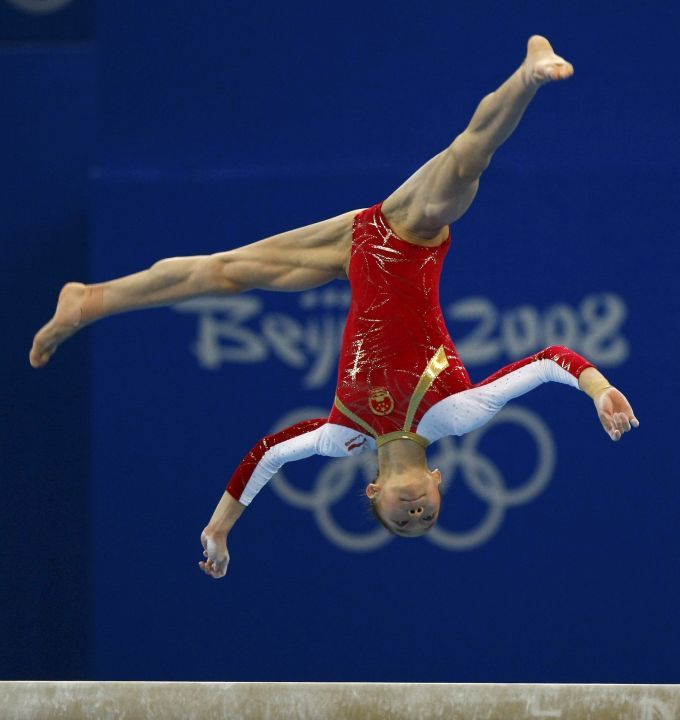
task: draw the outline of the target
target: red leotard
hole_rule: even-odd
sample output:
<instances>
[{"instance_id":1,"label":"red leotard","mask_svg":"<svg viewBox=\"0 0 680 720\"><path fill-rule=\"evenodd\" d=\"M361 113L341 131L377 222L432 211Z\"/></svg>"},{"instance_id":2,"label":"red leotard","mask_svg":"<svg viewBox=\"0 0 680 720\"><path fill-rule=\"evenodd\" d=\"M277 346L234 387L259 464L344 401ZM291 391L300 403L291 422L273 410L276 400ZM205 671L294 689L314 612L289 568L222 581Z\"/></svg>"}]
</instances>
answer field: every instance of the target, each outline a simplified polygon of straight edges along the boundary
<instances>
[{"instance_id":1,"label":"red leotard","mask_svg":"<svg viewBox=\"0 0 680 720\"><path fill-rule=\"evenodd\" d=\"M367 432L367 424L378 438L397 432L412 433L426 410L441 399L471 387L470 378L457 353L444 321L439 300L439 285L442 266L451 242L450 236L438 247L419 246L400 239L389 226L379 204L358 214L354 221L349 279L352 289L352 300L341 348L335 405L328 421ZM426 391L416 406L411 401L432 359L440 371L434 379L430 373L420 386ZM345 409L364 422L365 426L349 416ZM410 404L413 412L407 417Z\"/></svg>"},{"instance_id":2,"label":"red leotard","mask_svg":"<svg viewBox=\"0 0 680 720\"><path fill-rule=\"evenodd\" d=\"M450 245L450 236L438 247L419 246L402 240L391 229L378 204L359 213L354 220L349 278L352 289L352 301L342 342L335 402L329 417L306 421L264 438L247 455L232 476L227 491L245 506L284 463L318 454L328 456L356 454L398 438L409 438L425 446L448 434L464 434L489 421L508 401L545 382L556 381L578 387L578 375L592 363L568 348L554 345L505 367L473 386L445 325L439 301L439 283L443 262Z\"/></svg>"}]
</instances>

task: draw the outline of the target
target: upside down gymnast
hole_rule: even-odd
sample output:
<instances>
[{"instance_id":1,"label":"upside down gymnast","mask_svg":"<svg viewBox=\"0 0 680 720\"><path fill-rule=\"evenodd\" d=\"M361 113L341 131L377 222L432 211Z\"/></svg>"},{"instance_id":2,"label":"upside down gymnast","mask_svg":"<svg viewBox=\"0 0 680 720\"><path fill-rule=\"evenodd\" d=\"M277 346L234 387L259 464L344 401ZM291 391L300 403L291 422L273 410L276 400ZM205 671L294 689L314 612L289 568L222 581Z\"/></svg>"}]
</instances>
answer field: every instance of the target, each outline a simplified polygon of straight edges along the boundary
<instances>
[{"instance_id":1,"label":"upside down gymnast","mask_svg":"<svg viewBox=\"0 0 680 720\"><path fill-rule=\"evenodd\" d=\"M550 380L581 389L591 397L605 431L614 441L639 424L628 401L591 363L566 347L554 346L504 368L480 383L472 384L445 325L439 303L439 278L451 242L449 226L467 211L476 194L480 178L498 147L511 135L540 85L569 78L574 68L555 53L545 37L530 37L524 61L503 85L482 100L466 129L444 150L428 162L382 203L215 255L164 259L139 273L96 285L68 283L61 291L54 317L36 334L29 358L34 368L44 366L61 343L84 326L108 315L147 307L167 305L201 295L241 293L249 290L302 291L341 277L350 281L352 300L342 344L335 399L328 418L307 420L261 440L238 466L201 537L205 559L198 564L206 574L216 579L225 576L229 560L227 537L238 519L257 493L284 463L318 454L341 457L374 449L378 452L379 475L365 490L377 519L390 531L405 538L424 534L435 524L439 515L441 474L427 466L426 447L447 434L462 435L488 422L508 401Z\"/></svg>"}]
</instances>

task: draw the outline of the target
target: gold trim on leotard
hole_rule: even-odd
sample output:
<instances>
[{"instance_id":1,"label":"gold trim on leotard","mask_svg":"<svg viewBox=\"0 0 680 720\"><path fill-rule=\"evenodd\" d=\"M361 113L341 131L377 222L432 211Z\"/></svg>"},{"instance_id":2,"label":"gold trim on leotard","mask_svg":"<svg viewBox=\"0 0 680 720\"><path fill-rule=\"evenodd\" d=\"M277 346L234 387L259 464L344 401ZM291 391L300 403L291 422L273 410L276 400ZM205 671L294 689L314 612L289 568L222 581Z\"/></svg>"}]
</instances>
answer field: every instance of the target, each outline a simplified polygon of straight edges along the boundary
<instances>
[{"instance_id":1,"label":"gold trim on leotard","mask_svg":"<svg viewBox=\"0 0 680 720\"><path fill-rule=\"evenodd\" d=\"M379 434L366 422L344 405L337 395L335 397L334 403L337 409L343 414L358 425L372 436L377 439Z\"/></svg>"},{"instance_id":2,"label":"gold trim on leotard","mask_svg":"<svg viewBox=\"0 0 680 720\"><path fill-rule=\"evenodd\" d=\"M417 410L423 398L441 372L449 366L449 362L442 344L428 363L418 382L409 403L403 430L410 431Z\"/></svg>"},{"instance_id":3,"label":"gold trim on leotard","mask_svg":"<svg viewBox=\"0 0 680 720\"><path fill-rule=\"evenodd\" d=\"M430 443L427 439L410 430L416 413L423 398L441 372L450 365L443 346L440 346L435 354L430 360L422 374L410 399L403 429L379 436L375 429L345 405L336 394L334 402L335 407L343 414L376 439L377 447L398 439L409 439L416 442L426 448Z\"/></svg>"},{"instance_id":4,"label":"gold trim on leotard","mask_svg":"<svg viewBox=\"0 0 680 720\"><path fill-rule=\"evenodd\" d=\"M402 430L389 433L379 436L376 440L376 446L379 448L384 445L395 440L402 439L408 439L413 441L425 448L429 447L430 442L427 438L412 432Z\"/></svg>"}]
</instances>

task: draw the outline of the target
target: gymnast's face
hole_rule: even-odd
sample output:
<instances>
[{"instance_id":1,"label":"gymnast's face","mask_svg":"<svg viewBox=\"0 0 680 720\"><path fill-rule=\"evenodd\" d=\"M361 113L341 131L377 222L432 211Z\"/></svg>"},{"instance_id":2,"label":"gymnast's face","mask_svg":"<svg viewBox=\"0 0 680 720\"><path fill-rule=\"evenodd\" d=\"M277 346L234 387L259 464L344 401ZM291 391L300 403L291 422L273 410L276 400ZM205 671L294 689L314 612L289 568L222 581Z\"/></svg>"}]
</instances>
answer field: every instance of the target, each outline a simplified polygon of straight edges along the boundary
<instances>
[{"instance_id":1,"label":"gymnast's face","mask_svg":"<svg viewBox=\"0 0 680 720\"><path fill-rule=\"evenodd\" d=\"M406 537L416 537L422 535L432 528L438 519L441 501L440 487L441 477L439 470L419 472L381 475L367 487L366 493L385 524L395 534Z\"/></svg>"}]
</instances>

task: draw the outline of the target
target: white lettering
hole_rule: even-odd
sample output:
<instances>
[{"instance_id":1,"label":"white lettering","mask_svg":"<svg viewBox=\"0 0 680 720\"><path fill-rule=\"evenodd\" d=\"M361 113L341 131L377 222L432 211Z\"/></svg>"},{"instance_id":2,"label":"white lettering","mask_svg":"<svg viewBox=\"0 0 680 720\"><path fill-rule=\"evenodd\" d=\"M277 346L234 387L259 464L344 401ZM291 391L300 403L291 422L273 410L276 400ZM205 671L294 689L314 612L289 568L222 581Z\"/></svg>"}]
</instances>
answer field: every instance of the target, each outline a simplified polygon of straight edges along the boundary
<instances>
[{"instance_id":1,"label":"white lettering","mask_svg":"<svg viewBox=\"0 0 680 720\"><path fill-rule=\"evenodd\" d=\"M175 306L178 312L198 315L197 336L192 348L202 368L213 370L229 363L256 364L274 357L284 365L301 372L301 386L312 389L325 386L335 375L350 296L348 291L331 287L326 289L309 291L299 295L297 312L286 313L268 308L263 296L255 294L197 299ZM629 343L621 331L628 312L625 301L616 294L603 292L586 296L577 307L564 303L556 303L544 309L527 304L501 311L490 298L474 296L456 301L444 308L446 317L451 322L455 342L464 363L470 367L515 361L552 344L565 345L582 354L597 365L610 367L623 364L629 356Z\"/></svg>"},{"instance_id":2,"label":"white lettering","mask_svg":"<svg viewBox=\"0 0 680 720\"><path fill-rule=\"evenodd\" d=\"M225 362L240 363L253 363L263 361L267 356L267 345L258 333L244 327L242 323L260 314L262 309L262 299L252 295L245 296L209 299L205 298L193 300L174 307L178 312L195 313L199 315L198 337L193 349L201 366L207 369L217 369Z\"/></svg>"},{"instance_id":3,"label":"white lettering","mask_svg":"<svg viewBox=\"0 0 680 720\"><path fill-rule=\"evenodd\" d=\"M586 296L576 309L565 303L557 303L542 311L537 307L525 305L501 312L488 298L467 298L451 304L446 308L446 316L454 325L473 322L473 327L467 334L453 337L464 364L471 366L519 359L550 345L565 345L582 354L594 364L611 367L623 364L629 356L629 343L621 333L627 310L624 299L614 293L599 293Z\"/></svg>"}]
</instances>

